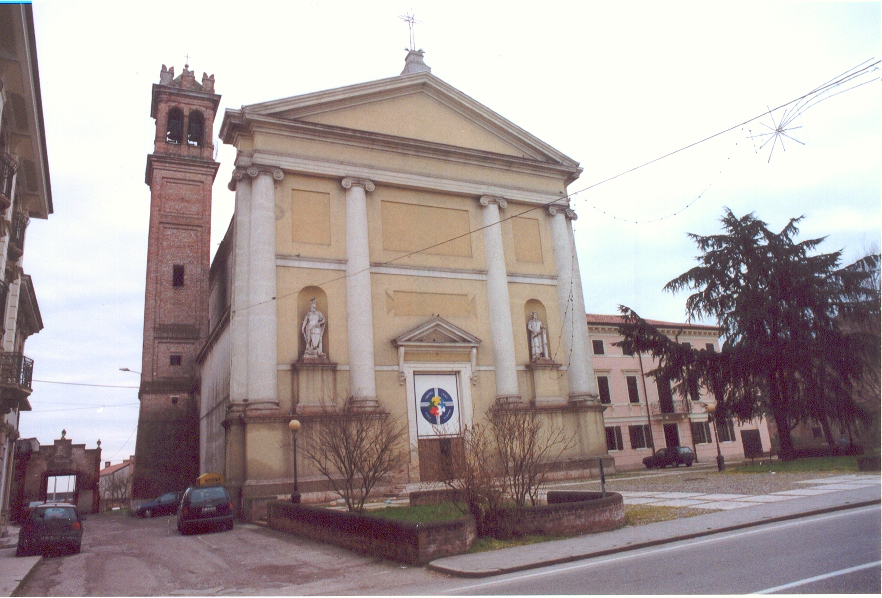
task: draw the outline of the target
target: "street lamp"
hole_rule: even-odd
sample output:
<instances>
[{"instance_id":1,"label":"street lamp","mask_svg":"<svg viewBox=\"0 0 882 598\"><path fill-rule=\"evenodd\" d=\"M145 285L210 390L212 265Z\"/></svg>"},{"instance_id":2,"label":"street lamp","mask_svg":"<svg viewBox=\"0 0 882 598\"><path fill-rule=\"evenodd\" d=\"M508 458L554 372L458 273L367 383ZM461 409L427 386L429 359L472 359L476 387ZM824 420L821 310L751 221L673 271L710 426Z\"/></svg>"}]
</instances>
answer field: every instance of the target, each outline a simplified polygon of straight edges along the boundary
<instances>
[{"instance_id":1,"label":"street lamp","mask_svg":"<svg viewBox=\"0 0 882 598\"><path fill-rule=\"evenodd\" d=\"M122 367L124 368L119 368L119 371L128 372L139 374L141 374L141 372L135 371L130 369L126 367Z\"/></svg>"},{"instance_id":2,"label":"street lamp","mask_svg":"<svg viewBox=\"0 0 882 598\"><path fill-rule=\"evenodd\" d=\"M718 471L725 471L725 465L724 458L721 453L719 439L717 423L717 419L715 416L715 412L717 407L716 403L712 405L705 405L705 408L708 413L709 419L713 421L715 438L717 451L717 461Z\"/></svg>"},{"instance_id":3,"label":"street lamp","mask_svg":"<svg viewBox=\"0 0 882 598\"><path fill-rule=\"evenodd\" d=\"M302 425L297 419L292 419L288 425L289 429L292 433L293 455L293 463L294 485L293 493L291 495L291 501L294 503L300 503L301 496L298 490L297 458L297 433Z\"/></svg>"}]
</instances>

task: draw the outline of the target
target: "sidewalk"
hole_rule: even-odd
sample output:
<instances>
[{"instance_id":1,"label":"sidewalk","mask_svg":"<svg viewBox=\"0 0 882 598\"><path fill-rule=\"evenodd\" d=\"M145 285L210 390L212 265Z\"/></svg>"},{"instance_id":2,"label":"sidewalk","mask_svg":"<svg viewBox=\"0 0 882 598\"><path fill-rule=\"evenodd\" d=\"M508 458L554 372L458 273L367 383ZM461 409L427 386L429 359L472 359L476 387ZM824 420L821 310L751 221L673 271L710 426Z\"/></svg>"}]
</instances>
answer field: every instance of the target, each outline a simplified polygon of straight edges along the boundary
<instances>
[{"instance_id":1,"label":"sidewalk","mask_svg":"<svg viewBox=\"0 0 882 598\"><path fill-rule=\"evenodd\" d=\"M14 592L40 560L41 556L15 557L19 526L9 525L10 536L0 539L0 597L9 597Z\"/></svg>"},{"instance_id":2,"label":"sidewalk","mask_svg":"<svg viewBox=\"0 0 882 598\"><path fill-rule=\"evenodd\" d=\"M828 489L788 499L763 503L755 502L742 508L731 508L708 514L639 526L627 527L622 529L563 540L444 558L433 561L428 565L429 569L459 577L485 577L536 568L621 552L801 517L880 503L880 476L860 476L861 480L873 483L851 485L848 489Z\"/></svg>"}]
</instances>

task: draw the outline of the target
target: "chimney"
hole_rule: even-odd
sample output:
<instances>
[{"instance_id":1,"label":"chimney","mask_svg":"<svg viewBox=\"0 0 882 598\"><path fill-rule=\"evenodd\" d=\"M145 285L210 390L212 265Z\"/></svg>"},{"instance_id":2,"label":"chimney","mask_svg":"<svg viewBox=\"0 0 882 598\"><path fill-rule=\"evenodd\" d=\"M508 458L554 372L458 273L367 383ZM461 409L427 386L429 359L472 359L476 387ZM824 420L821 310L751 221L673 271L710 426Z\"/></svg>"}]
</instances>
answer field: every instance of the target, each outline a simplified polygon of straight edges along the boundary
<instances>
[{"instance_id":1,"label":"chimney","mask_svg":"<svg viewBox=\"0 0 882 598\"><path fill-rule=\"evenodd\" d=\"M110 467L111 463L110 461L105 461L105 469Z\"/></svg>"}]
</instances>

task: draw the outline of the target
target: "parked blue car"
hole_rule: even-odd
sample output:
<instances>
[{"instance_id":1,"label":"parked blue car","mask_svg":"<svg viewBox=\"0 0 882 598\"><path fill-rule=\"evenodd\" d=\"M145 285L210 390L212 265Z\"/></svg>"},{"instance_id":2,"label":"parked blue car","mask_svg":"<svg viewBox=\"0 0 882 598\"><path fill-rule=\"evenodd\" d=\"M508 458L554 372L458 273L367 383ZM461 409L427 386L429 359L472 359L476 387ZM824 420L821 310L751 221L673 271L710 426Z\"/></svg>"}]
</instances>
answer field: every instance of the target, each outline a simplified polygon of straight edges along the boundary
<instances>
[{"instance_id":1,"label":"parked blue car","mask_svg":"<svg viewBox=\"0 0 882 598\"><path fill-rule=\"evenodd\" d=\"M140 517L144 517L148 518L161 515L172 515L177 512L182 494L182 492L170 492L164 494L157 498L142 504L137 508L135 513Z\"/></svg>"}]
</instances>

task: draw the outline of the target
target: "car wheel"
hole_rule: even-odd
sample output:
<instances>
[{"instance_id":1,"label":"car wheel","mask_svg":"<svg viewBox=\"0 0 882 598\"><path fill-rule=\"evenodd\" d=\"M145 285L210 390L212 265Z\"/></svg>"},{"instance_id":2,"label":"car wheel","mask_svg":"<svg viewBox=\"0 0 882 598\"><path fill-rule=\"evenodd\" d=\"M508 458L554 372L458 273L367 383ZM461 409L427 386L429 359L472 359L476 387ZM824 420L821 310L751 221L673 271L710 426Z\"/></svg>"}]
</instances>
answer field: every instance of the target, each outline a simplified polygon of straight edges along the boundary
<instances>
[{"instance_id":1,"label":"car wheel","mask_svg":"<svg viewBox=\"0 0 882 598\"><path fill-rule=\"evenodd\" d=\"M690 461L686 463L686 467L691 467L693 463L694 462Z\"/></svg>"},{"instance_id":2,"label":"car wheel","mask_svg":"<svg viewBox=\"0 0 882 598\"><path fill-rule=\"evenodd\" d=\"M150 509L148 509L144 511L144 517L148 518L152 518L152 510Z\"/></svg>"},{"instance_id":3,"label":"car wheel","mask_svg":"<svg viewBox=\"0 0 882 598\"><path fill-rule=\"evenodd\" d=\"M73 549L73 553L75 554L79 554L81 550L81 544L77 543L79 544L74 545Z\"/></svg>"}]
</instances>

